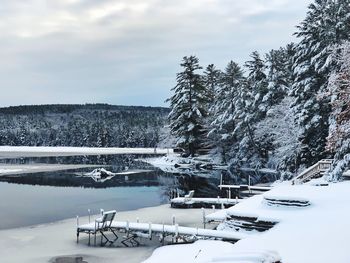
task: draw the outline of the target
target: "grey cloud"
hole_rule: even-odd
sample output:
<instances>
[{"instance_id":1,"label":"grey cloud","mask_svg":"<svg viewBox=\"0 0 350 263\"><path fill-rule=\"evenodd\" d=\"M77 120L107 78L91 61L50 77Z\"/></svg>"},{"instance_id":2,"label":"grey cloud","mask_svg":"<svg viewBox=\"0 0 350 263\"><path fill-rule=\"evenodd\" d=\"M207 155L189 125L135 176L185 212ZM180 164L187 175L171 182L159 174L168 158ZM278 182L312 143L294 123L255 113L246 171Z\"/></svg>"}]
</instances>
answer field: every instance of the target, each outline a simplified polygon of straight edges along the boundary
<instances>
[{"instance_id":1,"label":"grey cloud","mask_svg":"<svg viewBox=\"0 0 350 263\"><path fill-rule=\"evenodd\" d=\"M43 103L69 103L102 102L122 104L164 105L164 100L169 96L181 58L189 54L198 55L203 66L212 62L222 68L231 59L242 63L249 57L249 53L254 50L265 52L272 48L276 48L293 40L294 26L304 17L308 0L273 0L268 3L262 0L235 1L231 0L181 0L177 1L163 0L132 0L127 1L101 0L74 1L70 0L43 1L35 1L36 5L28 6L33 0L21 5L9 0L4 0L0 12L3 18L0 22L0 105ZM136 8L141 3L146 3L148 7ZM23 13L24 5L30 9ZM122 3L121 7L113 5ZM108 10L101 8L111 6ZM134 3L136 9L131 7Z\"/></svg>"}]
</instances>

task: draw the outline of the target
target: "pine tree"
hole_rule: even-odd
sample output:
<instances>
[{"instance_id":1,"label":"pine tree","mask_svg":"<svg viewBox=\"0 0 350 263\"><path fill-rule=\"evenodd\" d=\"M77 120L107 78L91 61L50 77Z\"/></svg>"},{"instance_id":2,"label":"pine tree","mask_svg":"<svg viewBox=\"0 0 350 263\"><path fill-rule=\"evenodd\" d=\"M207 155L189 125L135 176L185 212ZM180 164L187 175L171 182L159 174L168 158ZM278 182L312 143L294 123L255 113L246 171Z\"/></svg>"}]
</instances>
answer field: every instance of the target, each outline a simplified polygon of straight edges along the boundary
<instances>
[{"instance_id":1,"label":"pine tree","mask_svg":"<svg viewBox=\"0 0 350 263\"><path fill-rule=\"evenodd\" d=\"M243 72L237 63L230 61L225 70L221 75L220 81L218 87L216 91L216 101L212 108L213 118L211 125L212 128L208 135L211 139L216 141L217 145L220 149L221 155L224 162L227 162L227 155L229 150L235 142L235 137L234 133L235 127L235 116L236 110L235 105L238 98L239 88L241 90L244 79Z\"/></svg>"},{"instance_id":2,"label":"pine tree","mask_svg":"<svg viewBox=\"0 0 350 263\"><path fill-rule=\"evenodd\" d=\"M267 159L267 154L268 150L254 138L254 125L260 120L265 117L267 109L267 103L263 100L268 91L268 87L265 62L261 58L258 52L254 51L251 55L251 59L245 63L248 73L245 84L238 94L236 117L238 121L234 132L240 136L240 142L238 150L238 155L237 159L242 159L247 160L256 157L254 161L253 160L254 165L259 165Z\"/></svg>"},{"instance_id":3,"label":"pine tree","mask_svg":"<svg viewBox=\"0 0 350 263\"><path fill-rule=\"evenodd\" d=\"M214 102L215 98L216 90L219 83L221 73L220 70L216 69L215 65L213 64L209 64L203 73L203 77L204 85L208 93L208 104L210 105Z\"/></svg>"},{"instance_id":4,"label":"pine tree","mask_svg":"<svg viewBox=\"0 0 350 263\"><path fill-rule=\"evenodd\" d=\"M203 141L204 134L203 133L203 123L207 114L206 110L207 96L201 75L196 72L202 68L199 64L198 58L194 56L184 57L182 63L180 64L183 68L183 71L177 74L177 85L172 90L175 94L167 101L170 101L171 113L170 111L169 118L171 131L177 138L177 145L186 148L191 156L194 156L200 148Z\"/></svg>"},{"instance_id":5,"label":"pine tree","mask_svg":"<svg viewBox=\"0 0 350 263\"><path fill-rule=\"evenodd\" d=\"M280 103L284 99L291 87L292 83L291 59L291 55L293 51L293 45L289 44L286 48L281 48L277 50L271 50L266 56L267 76L268 88L268 93L264 96L263 101L269 107Z\"/></svg>"},{"instance_id":6,"label":"pine tree","mask_svg":"<svg viewBox=\"0 0 350 263\"><path fill-rule=\"evenodd\" d=\"M296 47L296 53L294 63L294 81L292 94L295 98L293 108L296 114L298 124L301 128L299 138L302 145L302 149L299 159L299 163L309 165L328 155L325 151L326 139L328 132L328 121L330 110L328 97L317 99L315 95L326 90L328 78L334 66L331 62L330 58L331 50L343 40L349 39L350 33L350 0L317 0L310 5L307 15L303 22L298 27L298 31L295 35L301 40Z\"/></svg>"},{"instance_id":7,"label":"pine tree","mask_svg":"<svg viewBox=\"0 0 350 263\"><path fill-rule=\"evenodd\" d=\"M203 81L205 89L207 99L207 103L205 108L207 112L207 116L205 120L203 132L208 135L212 129L212 123L216 117L215 111L215 107L216 101L219 101L220 99L217 94L219 84L221 75L221 71L215 68L214 64L208 65L203 73ZM204 146L205 148L210 149L214 148L215 144L217 140L209 136L205 139Z\"/></svg>"}]
</instances>

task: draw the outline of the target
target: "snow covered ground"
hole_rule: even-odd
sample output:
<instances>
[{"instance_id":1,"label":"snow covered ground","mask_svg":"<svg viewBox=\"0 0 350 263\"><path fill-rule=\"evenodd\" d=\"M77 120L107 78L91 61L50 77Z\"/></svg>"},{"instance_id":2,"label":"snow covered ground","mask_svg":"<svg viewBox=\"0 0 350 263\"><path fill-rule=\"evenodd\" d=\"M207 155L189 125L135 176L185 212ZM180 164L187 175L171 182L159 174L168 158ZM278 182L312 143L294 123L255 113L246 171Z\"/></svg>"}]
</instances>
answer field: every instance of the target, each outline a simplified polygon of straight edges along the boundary
<instances>
[{"instance_id":1,"label":"snow covered ground","mask_svg":"<svg viewBox=\"0 0 350 263\"><path fill-rule=\"evenodd\" d=\"M170 154L174 151L172 149L148 148L100 148L78 147L42 147L20 146L0 146L0 158L6 158L29 157L35 157L58 156L69 156L92 155L102 155L125 154Z\"/></svg>"},{"instance_id":2,"label":"snow covered ground","mask_svg":"<svg viewBox=\"0 0 350 263\"><path fill-rule=\"evenodd\" d=\"M91 263L112 263L123 262L134 263L143 261L150 256L155 248L161 243L156 239L149 243L149 240L145 246L127 248L123 247L95 247L87 245L87 235L81 234L79 244L76 243L76 218L66 220L44 225L5 230L0 231L0 262L9 263L22 263L55 262L50 260L56 257L65 257L82 256L84 261ZM177 221L180 225L194 227L202 227L202 213L200 209L188 209L184 210L178 209L171 209L167 204L162 206L146 208L138 210L122 212L118 212L116 220L135 222L138 217L141 222L146 222L172 224L172 215L175 215ZM88 223L88 218L80 218L80 224ZM78 261L68 261L71 262L80 262Z\"/></svg>"},{"instance_id":3,"label":"snow covered ground","mask_svg":"<svg viewBox=\"0 0 350 263\"><path fill-rule=\"evenodd\" d=\"M227 209L227 214L237 215L256 216L261 220L275 220L280 222L269 230L262 233L252 232L250 236L237 242L233 245L218 243L214 241L202 241L198 244L158 248L146 263L161 262L260 262L253 256L258 254L271 256L276 258L280 257L282 262L286 263L315 262L330 262L345 263L350 262L350 253L348 247L348 238L350 234L350 229L348 219L350 215L349 205L350 201L350 182L343 182L324 186L317 186L310 184L293 186L289 185L282 185L262 195L248 199L231 208ZM308 199L312 205L306 207L293 207L269 206L264 200L264 196L283 199L292 198ZM272 262L267 260L263 262Z\"/></svg>"}]
</instances>

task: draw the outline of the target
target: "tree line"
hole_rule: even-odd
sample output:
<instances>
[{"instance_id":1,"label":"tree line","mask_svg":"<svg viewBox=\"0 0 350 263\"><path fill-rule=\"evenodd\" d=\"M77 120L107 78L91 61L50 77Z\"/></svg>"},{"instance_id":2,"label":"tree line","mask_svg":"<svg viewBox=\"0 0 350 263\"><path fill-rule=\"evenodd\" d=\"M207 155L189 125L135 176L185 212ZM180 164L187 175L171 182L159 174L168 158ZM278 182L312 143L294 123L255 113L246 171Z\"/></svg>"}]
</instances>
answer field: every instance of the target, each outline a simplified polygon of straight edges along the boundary
<instances>
[{"instance_id":1,"label":"tree line","mask_svg":"<svg viewBox=\"0 0 350 263\"><path fill-rule=\"evenodd\" d=\"M43 105L23 106L4 108L0 108L0 145L21 146L65 146L88 147L156 147L165 124L166 117L169 112L167 108L136 107L128 106L117 106L102 104L89 104L87 105Z\"/></svg>"}]
</instances>

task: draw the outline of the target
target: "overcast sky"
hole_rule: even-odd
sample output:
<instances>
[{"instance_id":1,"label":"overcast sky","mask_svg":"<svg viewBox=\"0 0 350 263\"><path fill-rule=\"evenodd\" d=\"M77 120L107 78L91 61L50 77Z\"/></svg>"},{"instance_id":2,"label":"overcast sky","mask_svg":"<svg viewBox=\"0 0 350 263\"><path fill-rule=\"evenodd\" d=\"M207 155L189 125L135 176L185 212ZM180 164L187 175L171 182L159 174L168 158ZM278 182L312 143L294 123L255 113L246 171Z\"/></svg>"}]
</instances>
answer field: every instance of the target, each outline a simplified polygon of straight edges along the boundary
<instances>
[{"instance_id":1,"label":"overcast sky","mask_svg":"<svg viewBox=\"0 0 350 263\"><path fill-rule=\"evenodd\" d=\"M292 34L295 30L295 26L304 18L310 0L1 0L0 9L0 106L27 104L71 103L90 103L94 102L115 104L165 106L164 100L171 94L170 89L174 86L176 73L180 70L179 63L184 55L197 55L202 66L212 63L223 69L230 59L242 63L248 59L251 52L257 50L262 53L295 40Z\"/></svg>"}]
</instances>

